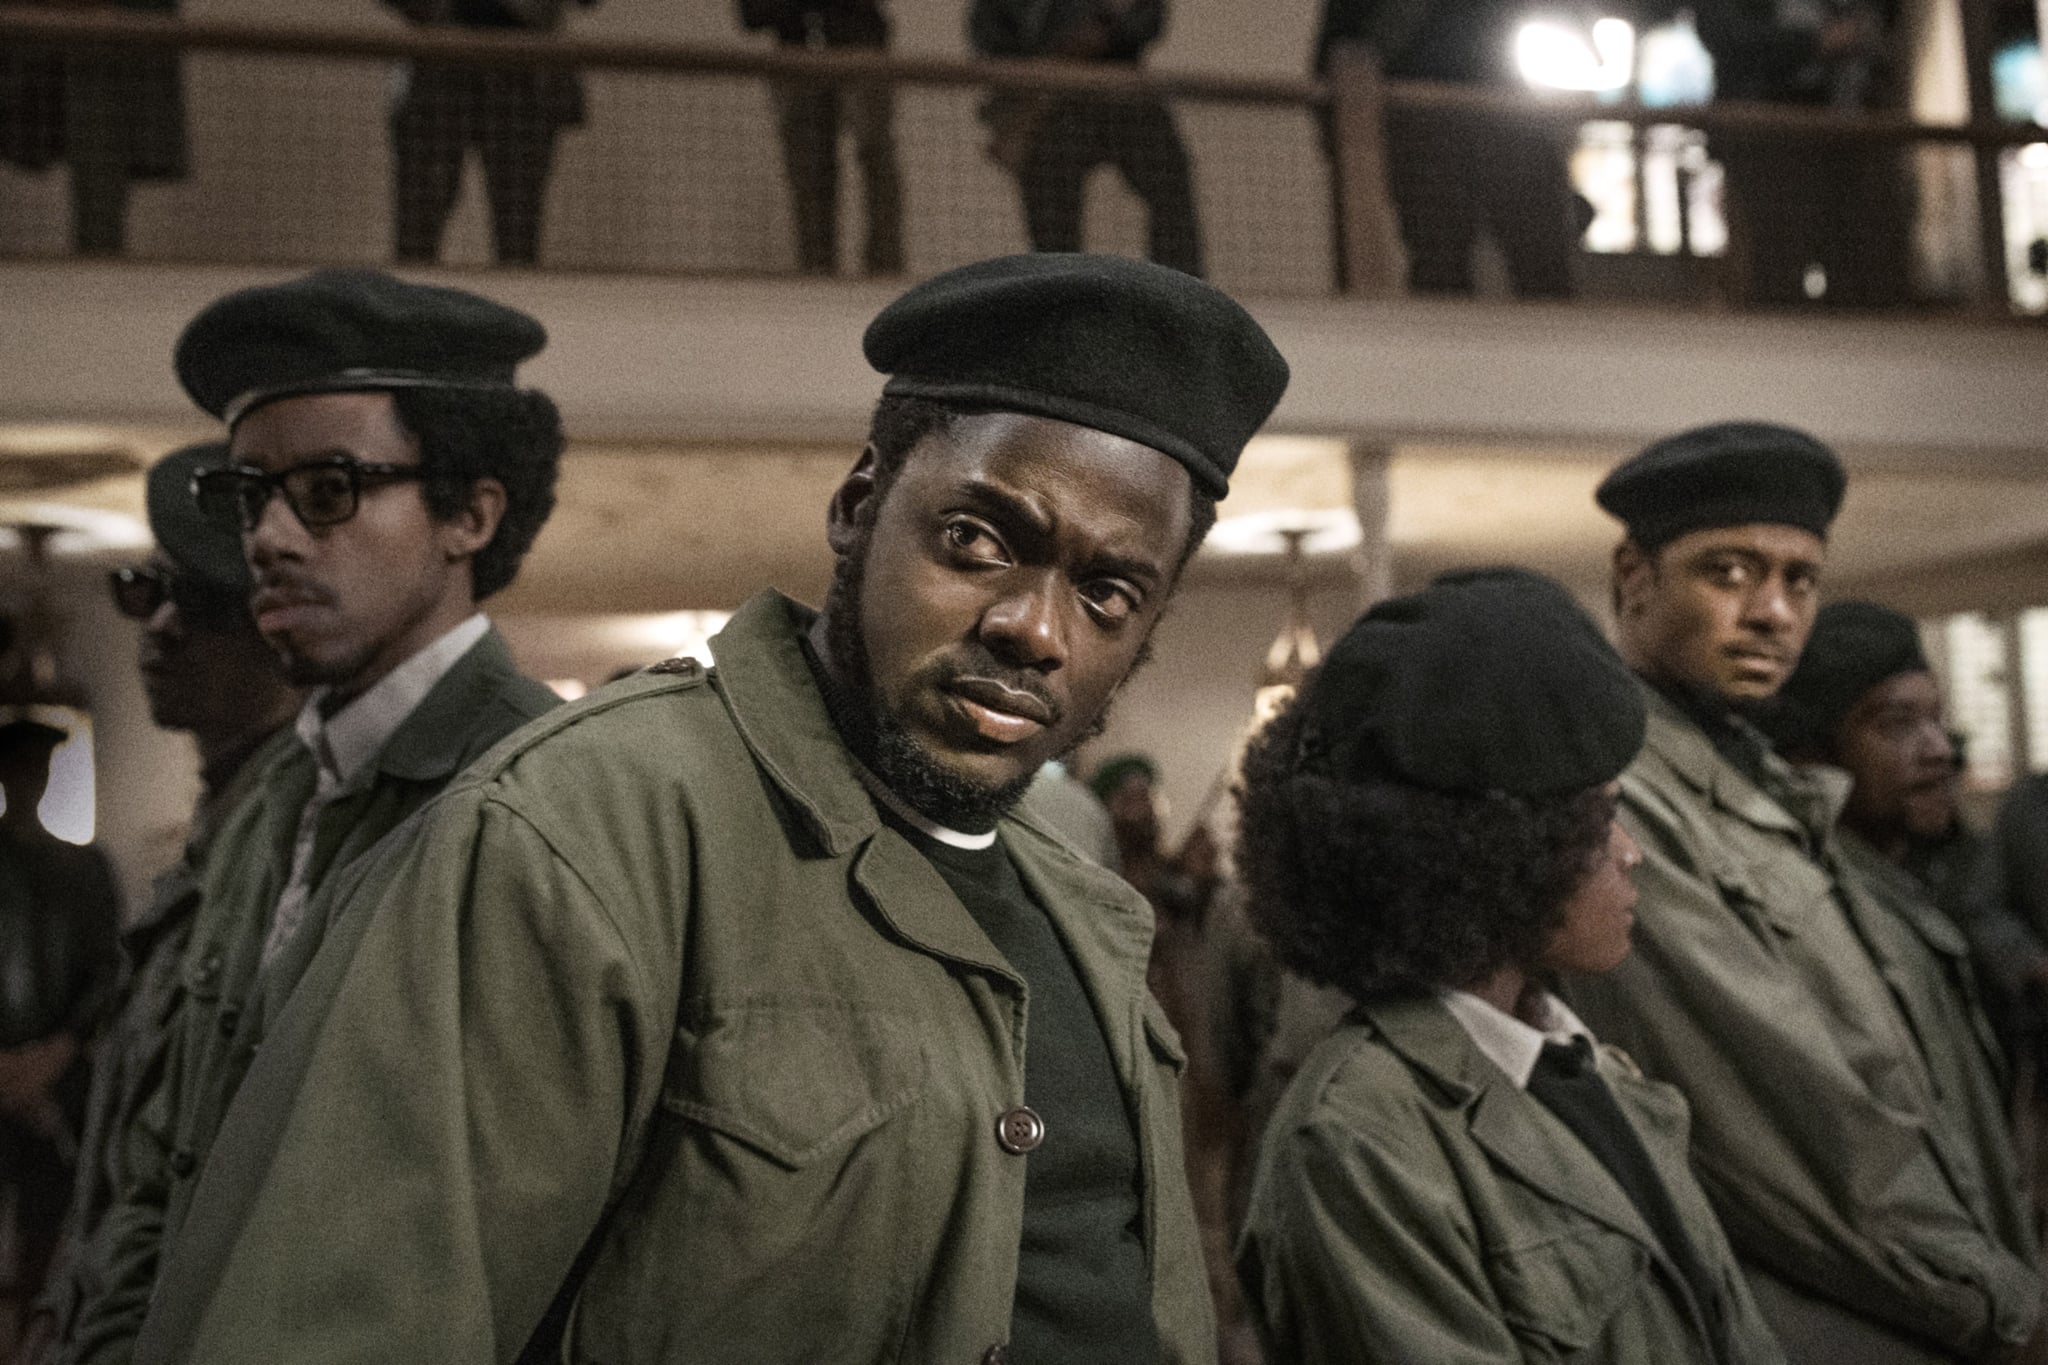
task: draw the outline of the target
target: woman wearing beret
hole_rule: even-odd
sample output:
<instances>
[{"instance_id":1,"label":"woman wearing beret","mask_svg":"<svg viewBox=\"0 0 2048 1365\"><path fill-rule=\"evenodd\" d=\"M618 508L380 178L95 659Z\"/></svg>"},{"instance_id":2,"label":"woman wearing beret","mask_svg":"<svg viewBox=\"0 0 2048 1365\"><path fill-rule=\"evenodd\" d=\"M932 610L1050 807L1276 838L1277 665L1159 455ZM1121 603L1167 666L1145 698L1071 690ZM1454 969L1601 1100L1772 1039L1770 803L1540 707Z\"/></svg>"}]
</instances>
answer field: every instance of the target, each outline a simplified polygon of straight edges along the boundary
<instances>
[{"instance_id":1,"label":"woman wearing beret","mask_svg":"<svg viewBox=\"0 0 2048 1365\"><path fill-rule=\"evenodd\" d=\"M1562 1361L1642 1365L1779 1365L1784 1358L1759 1316L1687 1162L1688 1113L1676 1090L1644 1080L1621 1053L1601 1047L1543 983L1550 972L1605 972L1628 954L1638 848L1615 820L1615 780L1642 742L1645 706L1627 670L1561 588L1530 574L1479 574L1379 605L1358 622L1246 757L1241 858L1255 920L1286 967L1347 994L1357 1008L1297 1073L1264 1139L1238 1265L1274 1365L1470 1365Z\"/></svg>"}]
</instances>

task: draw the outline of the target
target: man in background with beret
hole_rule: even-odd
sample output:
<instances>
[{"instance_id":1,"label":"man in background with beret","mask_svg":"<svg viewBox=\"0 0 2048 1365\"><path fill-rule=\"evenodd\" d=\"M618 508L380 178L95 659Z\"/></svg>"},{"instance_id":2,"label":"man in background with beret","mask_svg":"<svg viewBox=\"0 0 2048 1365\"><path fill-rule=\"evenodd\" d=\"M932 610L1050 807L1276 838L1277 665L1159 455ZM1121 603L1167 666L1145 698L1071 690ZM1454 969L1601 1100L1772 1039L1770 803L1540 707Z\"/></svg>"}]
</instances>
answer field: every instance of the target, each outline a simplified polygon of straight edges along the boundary
<instances>
[{"instance_id":1,"label":"man in background with beret","mask_svg":"<svg viewBox=\"0 0 2048 1365\"><path fill-rule=\"evenodd\" d=\"M229 426L229 464L199 472L191 483L200 511L237 533L252 576L254 621L291 683L312 689L288 743L251 778L257 794L226 817L206 860L163 1070L131 1128L132 1171L89 1250L98 1287L82 1306L63 1360L98 1363L129 1360L163 1250L175 1245L223 1113L323 931L322 893L381 839L499 739L555 704L553 693L522 675L476 603L508 584L550 511L563 438L558 413L546 395L514 385L515 366L544 345L544 330L528 316L463 291L411 285L375 272L330 271L217 299L187 326L176 347L177 374L194 401Z\"/></svg>"},{"instance_id":2,"label":"man in background with beret","mask_svg":"<svg viewBox=\"0 0 2048 1365\"><path fill-rule=\"evenodd\" d=\"M1800 766L1823 764L1847 774L1851 782L1836 833L1837 867L1850 890L1891 917L1900 931L1885 935L1882 969L1914 1031L1940 1092L1931 1134L1976 1216L2013 1256L2032 1263L2039 1256L2031 1204L2022 1185L2005 1106L2004 1061L1984 1009L1970 941L1938 903L1936 888L1920 874L1945 852L1965 862L1975 842L1959 825L1955 796L1958 768L1937 685L1913 619L1873 603L1848 600L1822 607L1804 654L1764 723L1783 755ZM1979 925L1978 940L2003 946L2024 927Z\"/></svg>"},{"instance_id":3,"label":"man in background with beret","mask_svg":"<svg viewBox=\"0 0 2048 1365\"><path fill-rule=\"evenodd\" d=\"M158 878L145 909L122 927L122 975L113 1019L94 1043L92 1080L79 1147L78 1170L55 1263L31 1321L27 1362L47 1361L70 1334L98 1266L80 1255L129 1176L131 1123L164 1064L168 1021L181 988L178 973L196 906L207 852L224 818L257 788L256 776L291 740L288 727L303 698L283 677L248 608L251 577L236 532L203 519L193 501L190 482L196 472L226 463L226 445L208 442L174 451L151 467L146 482L147 515L157 549L146 564L113 571L111 582L116 609L140 625L140 673L152 720L162 728L190 733L198 749L202 793L178 863Z\"/></svg>"},{"instance_id":4,"label":"man in background with beret","mask_svg":"<svg viewBox=\"0 0 2048 1365\"><path fill-rule=\"evenodd\" d=\"M984 261L918 285L868 328L866 356L889 377L866 447L827 510L836 573L822 613L768 591L748 602L711 644L713 669L680 659L616 683L524 730L383 850L351 893L239 1098L199 1197L210 1241L177 1248L138 1355L153 1362L592 1361L1100 1363L1214 1361L1214 1328L1180 1147L1179 1043L1143 984L1152 920L1141 897L1069 848L1018 799L1043 765L1090 734L1141 655L1243 447L1280 398L1287 367L1254 321L1223 294L1177 271L1116 258L1046 255Z\"/></svg>"},{"instance_id":5,"label":"man in background with beret","mask_svg":"<svg viewBox=\"0 0 2048 1365\"><path fill-rule=\"evenodd\" d=\"M1661 441L1608 475L1597 498L1628 530L1613 559L1620 653L1644 682L1651 712L1644 751L1622 777L1623 818L1642 849L1634 954L1612 973L1569 981L1570 1001L1587 1023L1691 1101L1695 1165L1763 1310L1793 1361L1877 1365L1998 1360L2033 1334L2042 1286L2033 1260L2007 1246L1982 1169L1958 1149L1944 1058L1924 1042L1924 990L1899 975L1914 953L1903 926L1849 885L1833 830L1843 791L1820 775L1794 772L1751 722L1792 673L1814 622L1827 533L1846 482L1835 454L1803 433L1761 423L1723 423Z\"/></svg>"}]
</instances>

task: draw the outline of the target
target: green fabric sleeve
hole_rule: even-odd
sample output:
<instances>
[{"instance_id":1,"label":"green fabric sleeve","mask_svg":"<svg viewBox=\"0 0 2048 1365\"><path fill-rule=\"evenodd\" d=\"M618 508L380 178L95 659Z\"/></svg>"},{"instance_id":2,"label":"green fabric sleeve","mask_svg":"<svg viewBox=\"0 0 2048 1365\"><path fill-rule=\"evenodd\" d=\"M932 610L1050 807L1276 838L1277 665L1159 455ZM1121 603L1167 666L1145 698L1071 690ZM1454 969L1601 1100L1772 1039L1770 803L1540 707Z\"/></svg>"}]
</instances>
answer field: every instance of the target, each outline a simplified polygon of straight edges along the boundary
<instances>
[{"instance_id":1,"label":"green fabric sleeve","mask_svg":"<svg viewBox=\"0 0 2048 1365\"><path fill-rule=\"evenodd\" d=\"M276 1133L274 1152L257 1154L259 1177L184 1348L165 1358L221 1365L419 1359L454 1365L515 1360L547 1310L609 1202L657 1092L673 1020L673 970L646 972L630 956L602 893L579 874L571 854L510 804L472 788L455 794L399 833L336 917L347 952L331 955L302 982L231 1113L223 1144L237 1125ZM216 1159L246 1169L247 1152L216 1148Z\"/></svg>"}]
</instances>

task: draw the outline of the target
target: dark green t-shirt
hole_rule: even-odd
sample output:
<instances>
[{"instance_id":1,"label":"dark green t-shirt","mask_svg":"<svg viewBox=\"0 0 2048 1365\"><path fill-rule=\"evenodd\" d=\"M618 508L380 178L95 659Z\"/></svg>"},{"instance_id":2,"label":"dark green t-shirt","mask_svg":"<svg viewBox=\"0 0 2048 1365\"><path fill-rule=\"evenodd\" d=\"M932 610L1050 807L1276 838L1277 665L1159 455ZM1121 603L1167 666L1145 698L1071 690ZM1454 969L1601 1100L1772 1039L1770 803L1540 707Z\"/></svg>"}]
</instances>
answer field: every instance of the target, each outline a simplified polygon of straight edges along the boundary
<instances>
[{"instance_id":1,"label":"dark green t-shirt","mask_svg":"<svg viewBox=\"0 0 2048 1365\"><path fill-rule=\"evenodd\" d=\"M1136 1131L1097 1013L1053 923L1030 894L1000 843L979 851L952 847L891 821L932 863L1028 989L1025 1101L1046 1124L1043 1144L1027 1155L1025 1206L1010 1350L1013 1365L1147 1365L1160 1357L1142 1229L1141 1179Z\"/></svg>"}]
</instances>

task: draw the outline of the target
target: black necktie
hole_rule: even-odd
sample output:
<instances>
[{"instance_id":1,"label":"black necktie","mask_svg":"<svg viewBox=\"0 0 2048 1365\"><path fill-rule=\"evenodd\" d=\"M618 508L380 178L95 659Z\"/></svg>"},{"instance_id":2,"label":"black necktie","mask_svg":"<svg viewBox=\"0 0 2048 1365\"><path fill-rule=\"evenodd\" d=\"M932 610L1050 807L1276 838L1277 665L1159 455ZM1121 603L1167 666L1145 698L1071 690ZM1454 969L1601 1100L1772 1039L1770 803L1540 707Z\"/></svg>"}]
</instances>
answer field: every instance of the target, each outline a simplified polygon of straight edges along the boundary
<instances>
[{"instance_id":1,"label":"black necktie","mask_svg":"<svg viewBox=\"0 0 2048 1365\"><path fill-rule=\"evenodd\" d=\"M1634 1128L1595 1067L1590 1039L1578 1034L1568 1044L1546 1043L1529 1081L1527 1091L1554 1114L1609 1171L1657 1239L1693 1293L1712 1337L1710 1344L1717 1358L1725 1356L1725 1336L1719 1287L1701 1261L1664 1184Z\"/></svg>"}]
</instances>

